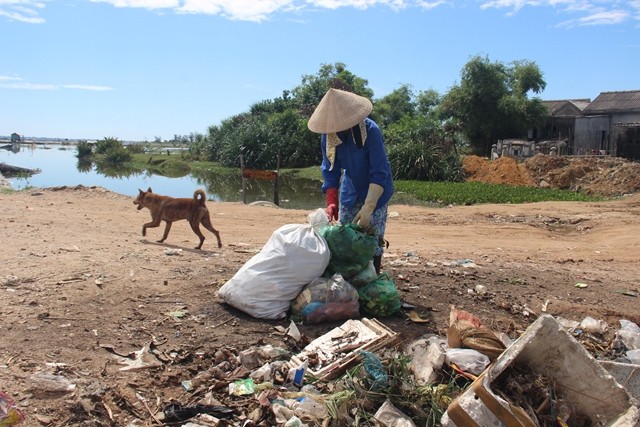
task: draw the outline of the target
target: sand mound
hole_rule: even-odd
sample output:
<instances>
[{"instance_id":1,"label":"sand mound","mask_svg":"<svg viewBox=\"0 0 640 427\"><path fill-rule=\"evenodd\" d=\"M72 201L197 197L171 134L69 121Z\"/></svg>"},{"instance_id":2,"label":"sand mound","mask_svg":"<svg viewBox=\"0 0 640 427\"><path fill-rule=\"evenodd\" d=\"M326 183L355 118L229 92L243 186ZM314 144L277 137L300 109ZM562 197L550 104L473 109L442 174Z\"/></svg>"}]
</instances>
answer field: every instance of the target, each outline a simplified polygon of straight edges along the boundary
<instances>
[{"instance_id":1,"label":"sand mound","mask_svg":"<svg viewBox=\"0 0 640 427\"><path fill-rule=\"evenodd\" d=\"M640 188L640 163L614 157L578 157L552 156L540 154L523 161L518 161L512 158L502 157L494 161L476 156L466 156L463 161L463 168L466 180L517 186L531 186L578 191L594 195L599 195L608 197L639 192Z\"/></svg>"}]
</instances>

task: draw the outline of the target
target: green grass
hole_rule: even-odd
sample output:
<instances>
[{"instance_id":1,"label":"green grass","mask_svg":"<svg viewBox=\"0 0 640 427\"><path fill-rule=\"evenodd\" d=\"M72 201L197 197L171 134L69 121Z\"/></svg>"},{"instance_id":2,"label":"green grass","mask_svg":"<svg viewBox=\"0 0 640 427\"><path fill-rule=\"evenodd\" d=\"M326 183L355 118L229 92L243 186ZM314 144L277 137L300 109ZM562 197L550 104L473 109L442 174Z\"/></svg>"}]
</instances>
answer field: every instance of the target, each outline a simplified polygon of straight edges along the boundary
<instances>
[{"instance_id":1,"label":"green grass","mask_svg":"<svg viewBox=\"0 0 640 427\"><path fill-rule=\"evenodd\" d=\"M477 182L463 182L459 183L439 182L395 181L396 194L400 195L404 193L423 203L435 203L443 205L502 204L515 204L548 201L599 201L603 198L572 191L496 184L488 184Z\"/></svg>"},{"instance_id":2,"label":"green grass","mask_svg":"<svg viewBox=\"0 0 640 427\"><path fill-rule=\"evenodd\" d=\"M280 174L292 175L298 178L302 178L307 179L322 181L322 177L321 173L320 166L315 166L311 167L292 169L280 169Z\"/></svg>"}]
</instances>

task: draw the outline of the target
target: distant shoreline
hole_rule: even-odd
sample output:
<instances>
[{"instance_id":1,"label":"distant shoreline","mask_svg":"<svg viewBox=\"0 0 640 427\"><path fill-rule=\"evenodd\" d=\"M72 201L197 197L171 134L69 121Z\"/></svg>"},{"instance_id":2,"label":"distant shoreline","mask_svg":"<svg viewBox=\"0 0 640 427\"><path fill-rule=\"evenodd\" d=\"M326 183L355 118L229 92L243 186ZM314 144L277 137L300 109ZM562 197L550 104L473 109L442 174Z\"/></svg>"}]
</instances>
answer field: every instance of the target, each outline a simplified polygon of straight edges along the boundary
<instances>
[{"instance_id":1,"label":"distant shoreline","mask_svg":"<svg viewBox=\"0 0 640 427\"><path fill-rule=\"evenodd\" d=\"M0 145L11 144L30 144L43 145L47 144L68 145L77 145L78 140L66 140L52 139L22 140L18 142L13 142L7 138L0 138Z\"/></svg>"}]
</instances>

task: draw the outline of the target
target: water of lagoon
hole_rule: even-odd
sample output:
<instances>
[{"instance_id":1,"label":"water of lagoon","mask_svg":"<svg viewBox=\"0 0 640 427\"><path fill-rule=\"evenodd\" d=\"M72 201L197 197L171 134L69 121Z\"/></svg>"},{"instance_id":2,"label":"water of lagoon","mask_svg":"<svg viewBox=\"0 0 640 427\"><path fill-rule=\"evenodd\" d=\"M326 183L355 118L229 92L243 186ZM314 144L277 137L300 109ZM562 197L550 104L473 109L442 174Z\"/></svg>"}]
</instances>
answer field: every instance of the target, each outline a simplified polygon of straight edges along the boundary
<instances>
[{"instance_id":1,"label":"water of lagoon","mask_svg":"<svg viewBox=\"0 0 640 427\"><path fill-rule=\"evenodd\" d=\"M237 176L229 175L220 176L212 173L189 174L177 178L161 176L144 171L100 171L95 164L82 164L76 156L76 148L72 145L44 144L22 144L16 152L6 149L0 149L0 163L31 169L37 169L41 171L28 177L8 178L14 190L19 190L29 187L43 188L65 186L98 186L117 193L134 197L138 194L138 189L146 190L150 186L155 193L176 197L191 197L196 189L201 188L205 190L209 200L228 202L243 202L242 181L239 170ZM313 210L325 205L324 196L321 192L319 181L285 176L280 176L278 184L280 207L284 208ZM246 202L266 201L273 202L273 185L271 181L247 179L246 184Z\"/></svg>"}]
</instances>

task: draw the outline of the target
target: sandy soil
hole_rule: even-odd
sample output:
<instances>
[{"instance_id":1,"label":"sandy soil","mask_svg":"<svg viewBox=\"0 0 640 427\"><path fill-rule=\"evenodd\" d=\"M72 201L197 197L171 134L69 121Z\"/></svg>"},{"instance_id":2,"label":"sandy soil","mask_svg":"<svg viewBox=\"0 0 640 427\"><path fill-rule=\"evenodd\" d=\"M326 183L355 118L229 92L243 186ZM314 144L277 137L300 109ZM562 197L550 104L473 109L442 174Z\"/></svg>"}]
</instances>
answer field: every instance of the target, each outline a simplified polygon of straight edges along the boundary
<instances>
[{"instance_id":1,"label":"sandy soil","mask_svg":"<svg viewBox=\"0 0 640 427\"><path fill-rule=\"evenodd\" d=\"M0 389L13 398L28 417L24 425L91 426L158 425L157 416L170 401L191 404L205 396L203 392L186 391L181 383L211 366L224 348L234 354L253 346L268 344L285 347L290 344L280 330L290 322L258 320L228 306L218 299L215 292L262 247L276 228L288 223L305 223L309 212L230 203L208 203L214 225L221 233L223 245L219 250L209 232L202 250L194 250L197 240L185 221L175 223L166 244L157 243L163 228L152 229L142 238L141 225L149 220L148 210L136 211L131 198L96 188L37 189L0 195L0 234L3 244L0 267L2 338L0 342ZM387 236L390 244L383 261L383 269L391 274L405 303L413 304L428 323L412 323L405 313L380 320L407 341L431 332L445 336L451 304L474 313L493 329L515 336L544 311L580 322L586 315L605 321L615 329L623 317L639 324L637 263L640 250L640 194L608 202L588 203L541 203L521 205L491 205L432 208L391 205ZM157 367L125 371L116 354L126 355L150 345L159 362ZM32 376L42 372L59 374L77 385L68 393L45 393ZM232 376L221 381L221 401L245 413L251 406L252 399L229 400L225 386ZM308 339L318 337L337 325L299 326ZM477 285L484 285L488 292L482 296L473 291Z\"/></svg>"}]
</instances>

